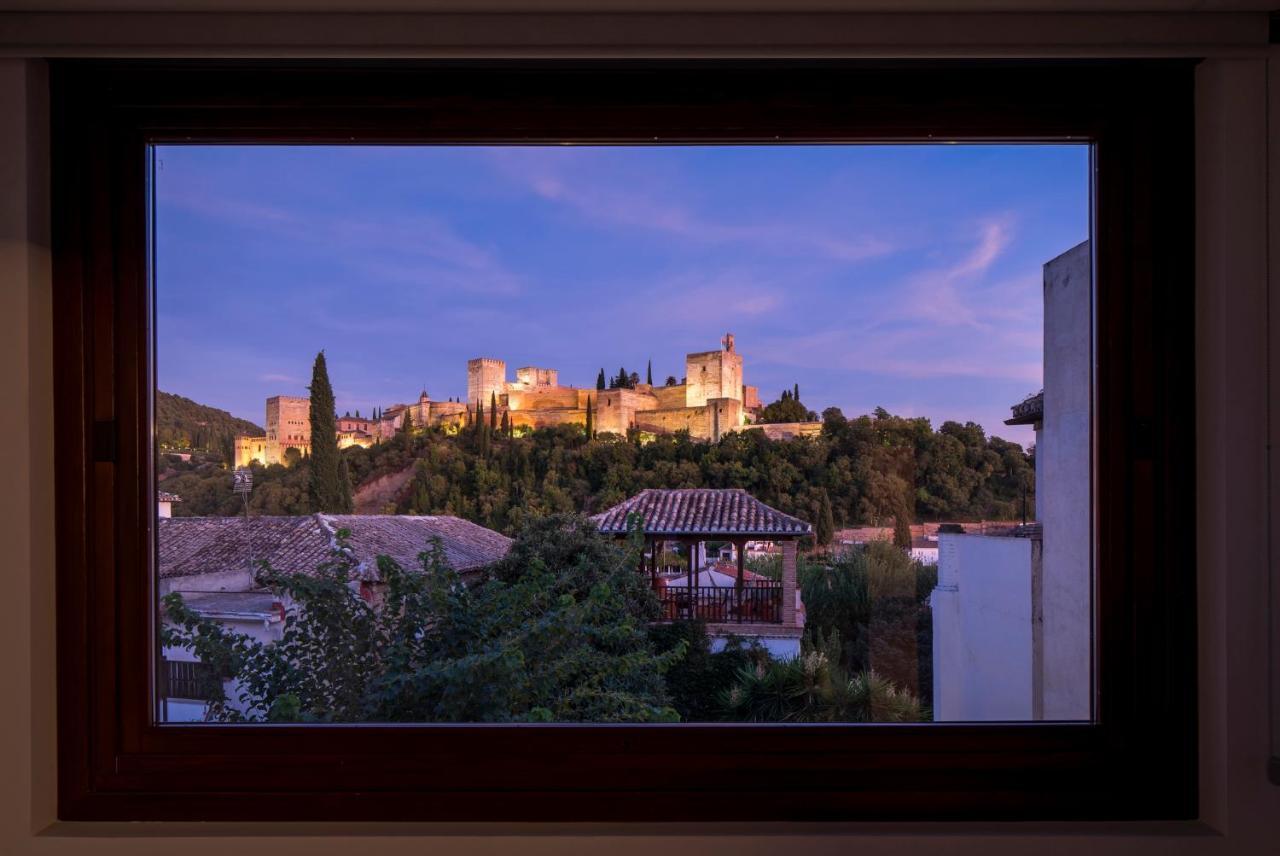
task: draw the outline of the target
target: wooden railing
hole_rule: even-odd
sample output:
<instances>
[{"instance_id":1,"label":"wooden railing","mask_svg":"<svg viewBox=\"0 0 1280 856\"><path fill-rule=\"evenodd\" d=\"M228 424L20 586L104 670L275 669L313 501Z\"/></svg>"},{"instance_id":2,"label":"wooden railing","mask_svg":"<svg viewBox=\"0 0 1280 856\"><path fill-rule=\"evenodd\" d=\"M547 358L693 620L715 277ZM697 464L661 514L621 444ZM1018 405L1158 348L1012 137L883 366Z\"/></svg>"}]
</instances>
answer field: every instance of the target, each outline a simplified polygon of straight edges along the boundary
<instances>
[{"instance_id":1,"label":"wooden railing","mask_svg":"<svg viewBox=\"0 0 1280 856\"><path fill-rule=\"evenodd\" d=\"M665 620L695 619L713 623L782 623L782 587L780 583L753 583L740 589L733 587L661 587L658 592Z\"/></svg>"},{"instance_id":2,"label":"wooden railing","mask_svg":"<svg viewBox=\"0 0 1280 856\"><path fill-rule=\"evenodd\" d=\"M163 660L162 691L163 697L199 700L207 700L211 693L210 689L217 678L209 664L198 662Z\"/></svg>"}]
</instances>

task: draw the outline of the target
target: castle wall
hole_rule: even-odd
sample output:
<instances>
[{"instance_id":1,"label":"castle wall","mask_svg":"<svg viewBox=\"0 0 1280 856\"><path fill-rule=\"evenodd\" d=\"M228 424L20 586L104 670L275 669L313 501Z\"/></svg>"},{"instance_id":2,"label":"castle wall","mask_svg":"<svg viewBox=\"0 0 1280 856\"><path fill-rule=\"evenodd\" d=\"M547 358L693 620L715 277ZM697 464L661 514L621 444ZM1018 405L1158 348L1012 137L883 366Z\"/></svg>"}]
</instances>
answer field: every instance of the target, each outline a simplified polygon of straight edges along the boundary
<instances>
[{"instance_id":1,"label":"castle wall","mask_svg":"<svg viewBox=\"0 0 1280 856\"><path fill-rule=\"evenodd\" d=\"M743 407L740 398L723 397L709 400L706 409L706 415L708 435L707 439L716 442L727 433L736 430L743 425Z\"/></svg>"},{"instance_id":2,"label":"castle wall","mask_svg":"<svg viewBox=\"0 0 1280 856\"><path fill-rule=\"evenodd\" d=\"M504 395L507 408L513 411L561 409L585 409L587 396L593 391L567 387L544 387L525 390L511 389ZM488 406L487 398L484 405Z\"/></svg>"},{"instance_id":3,"label":"castle wall","mask_svg":"<svg viewBox=\"0 0 1280 856\"><path fill-rule=\"evenodd\" d=\"M449 417L462 417L466 410L466 405L461 402L429 402L429 411L426 415L426 423L431 424Z\"/></svg>"},{"instance_id":4,"label":"castle wall","mask_svg":"<svg viewBox=\"0 0 1280 856\"><path fill-rule=\"evenodd\" d=\"M738 430L748 430L759 431L772 440L784 440L804 436L812 436L819 435L822 430L823 423L819 421L812 422L778 423L768 423L745 425Z\"/></svg>"},{"instance_id":5,"label":"castle wall","mask_svg":"<svg viewBox=\"0 0 1280 856\"><path fill-rule=\"evenodd\" d=\"M531 429L561 425L578 425L585 426L586 418L586 409L558 409L538 411L529 410L523 411L509 411L509 417L513 427L523 427Z\"/></svg>"},{"instance_id":6,"label":"castle wall","mask_svg":"<svg viewBox=\"0 0 1280 856\"><path fill-rule=\"evenodd\" d=\"M656 398L651 394L634 390L620 388L596 392L595 417L595 431L625 434L631 428L637 426L637 413L653 411L656 407Z\"/></svg>"},{"instance_id":7,"label":"castle wall","mask_svg":"<svg viewBox=\"0 0 1280 856\"><path fill-rule=\"evenodd\" d=\"M688 431L691 436L698 439L709 439L710 432L707 420L707 407L680 407L677 408L648 410L635 415L635 426L640 430L655 433L674 433L680 431Z\"/></svg>"},{"instance_id":8,"label":"castle wall","mask_svg":"<svg viewBox=\"0 0 1280 856\"><path fill-rule=\"evenodd\" d=\"M266 465L266 446L267 438L263 436L254 437L246 436L236 436L234 442L234 468L248 467L252 461L256 461L262 465Z\"/></svg>"},{"instance_id":9,"label":"castle wall","mask_svg":"<svg viewBox=\"0 0 1280 856\"><path fill-rule=\"evenodd\" d=\"M373 437L368 433L361 431L339 431L337 434L337 443L339 450L353 446L360 446L367 449L373 445Z\"/></svg>"},{"instance_id":10,"label":"castle wall","mask_svg":"<svg viewBox=\"0 0 1280 856\"><path fill-rule=\"evenodd\" d=\"M467 405L473 407L479 402L488 407L491 396L503 394L506 390L506 361L490 358L478 358L467 361Z\"/></svg>"},{"instance_id":11,"label":"castle wall","mask_svg":"<svg viewBox=\"0 0 1280 856\"><path fill-rule=\"evenodd\" d=\"M673 409L686 407L686 386L682 384L671 386L656 386L651 389L656 401L655 409Z\"/></svg>"},{"instance_id":12,"label":"castle wall","mask_svg":"<svg viewBox=\"0 0 1280 856\"><path fill-rule=\"evenodd\" d=\"M516 369L516 383L528 387L558 387L558 370L529 366Z\"/></svg>"},{"instance_id":13,"label":"castle wall","mask_svg":"<svg viewBox=\"0 0 1280 856\"><path fill-rule=\"evenodd\" d=\"M686 358L686 406L692 407L705 405L709 400L719 398L731 398L741 401L743 393L742 386L743 364L741 355L733 351L713 351L688 354Z\"/></svg>"}]
</instances>

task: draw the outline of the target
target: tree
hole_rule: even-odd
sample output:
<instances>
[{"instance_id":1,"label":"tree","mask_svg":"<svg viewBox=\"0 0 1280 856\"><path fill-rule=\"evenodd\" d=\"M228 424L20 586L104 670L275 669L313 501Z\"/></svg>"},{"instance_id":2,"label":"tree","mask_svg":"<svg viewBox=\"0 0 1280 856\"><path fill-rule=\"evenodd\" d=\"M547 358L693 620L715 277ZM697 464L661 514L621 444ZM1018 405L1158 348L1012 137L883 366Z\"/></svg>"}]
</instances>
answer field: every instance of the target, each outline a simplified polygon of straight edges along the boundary
<instances>
[{"instance_id":1,"label":"tree","mask_svg":"<svg viewBox=\"0 0 1280 856\"><path fill-rule=\"evenodd\" d=\"M606 387L606 382L604 369L601 368L597 379L596 386L597 390L604 390Z\"/></svg>"},{"instance_id":2,"label":"tree","mask_svg":"<svg viewBox=\"0 0 1280 856\"><path fill-rule=\"evenodd\" d=\"M653 386L652 366L652 362L650 358L647 365L646 378L646 382L649 386Z\"/></svg>"},{"instance_id":3,"label":"tree","mask_svg":"<svg viewBox=\"0 0 1280 856\"><path fill-rule=\"evenodd\" d=\"M502 414L501 431L503 435L508 437L512 436L512 425L510 420L509 411L504 410Z\"/></svg>"},{"instance_id":4,"label":"tree","mask_svg":"<svg viewBox=\"0 0 1280 856\"><path fill-rule=\"evenodd\" d=\"M407 440L412 437L414 430L414 425L411 408L406 407L403 412L403 415L399 429L399 434Z\"/></svg>"},{"instance_id":5,"label":"tree","mask_svg":"<svg viewBox=\"0 0 1280 856\"><path fill-rule=\"evenodd\" d=\"M496 399L496 392L491 391L490 412L490 423L489 425L490 431L496 431L498 427L498 409Z\"/></svg>"},{"instance_id":6,"label":"tree","mask_svg":"<svg viewBox=\"0 0 1280 856\"><path fill-rule=\"evenodd\" d=\"M585 436L589 439L593 438L595 433L594 422L593 401L592 397L588 397L586 410L585 429Z\"/></svg>"},{"instance_id":7,"label":"tree","mask_svg":"<svg viewBox=\"0 0 1280 856\"><path fill-rule=\"evenodd\" d=\"M669 387L678 385L677 380L674 376L670 375L666 377L665 385Z\"/></svg>"},{"instance_id":8,"label":"tree","mask_svg":"<svg viewBox=\"0 0 1280 856\"><path fill-rule=\"evenodd\" d=\"M352 507L351 493L345 491L340 474L333 391L328 376L325 356L323 350L315 357L310 392L310 426L311 447L309 471L309 494L313 511L346 514Z\"/></svg>"},{"instance_id":9,"label":"tree","mask_svg":"<svg viewBox=\"0 0 1280 856\"><path fill-rule=\"evenodd\" d=\"M634 389L639 383L639 375L635 372L631 372L627 378L628 384L627 382L626 388Z\"/></svg>"},{"instance_id":10,"label":"tree","mask_svg":"<svg viewBox=\"0 0 1280 856\"><path fill-rule=\"evenodd\" d=\"M800 402L793 398L789 392L784 390L779 399L763 408L757 421L763 423L786 423L810 421L810 413Z\"/></svg>"},{"instance_id":11,"label":"tree","mask_svg":"<svg viewBox=\"0 0 1280 856\"><path fill-rule=\"evenodd\" d=\"M236 676L241 698L226 700L218 680L210 718L221 721L319 722L672 722L679 717L668 701L663 675L688 649L684 643L658 654L646 636L648 623L658 615L657 601L643 576L635 572L635 545L622 548L603 538L587 519L556 514L534 520L522 529L509 555L482 578L464 586L448 564L438 539L422 555L420 568L408 572L386 556L376 557L377 574L385 593L378 602L367 602L351 590L355 563L341 530L337 547L329 559L309 573L282 573L264 565L259 578L290 601L282 640L264 644L190 610L177 593L165 597L164 644L191 650L218 673Z\"/></svg>"},{"instance_id":12,"label":"tree","mask_svg":"<svg viewBox=\"0 0 1280 856\"><path fill-rule=\"evenodd\" d=\"M834 522L829 493L823 488L820 493L819 507L815 524L815 541L822 546L830 545L834 536Z\"/></svg>"},{"instance_id":13,"label":"tree","mask_svg":"<svg viewBox=\"0 0 1280 856\"><path fill-rule=\"evenodd\" d=\"M285 466L290 468L295 467L301 462L303 457L300 449L296 447L291 446L287 447L283 455L283 461Z\"/></svg>"},{"instance_id":14,"label":"tree","mask_svg":"<svg viewBox=\"0 0 1280 856\"><path fill-rule=\"evenodd\" d=\"M894 525L893 542L895 546L905 551L910 551L912 542L912 538L910 526L910 515L905 498L900 504L894 516Z\"/></svg>"},{"instance_id":15,"label":"tree","mask_svg":"<svg viewBox=\"0 0 1280 856\"><path fill-rule=\"evenodd\" d=\"M792 397L796 402L800 401L799 389L798 388L798 383L795 383L793 389L793 393Z\"/></svg>"}]
</instances>

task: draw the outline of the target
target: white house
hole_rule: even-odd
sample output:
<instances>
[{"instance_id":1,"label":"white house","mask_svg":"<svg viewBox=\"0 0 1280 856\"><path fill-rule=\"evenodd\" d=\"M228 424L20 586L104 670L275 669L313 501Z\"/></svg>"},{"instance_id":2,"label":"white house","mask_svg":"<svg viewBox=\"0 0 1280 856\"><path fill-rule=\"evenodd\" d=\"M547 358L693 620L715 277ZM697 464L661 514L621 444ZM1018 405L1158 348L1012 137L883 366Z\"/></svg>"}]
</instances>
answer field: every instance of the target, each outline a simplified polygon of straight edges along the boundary
<instances>
[{"instance_id":1,"label":"white house","mask_svg":"<svg viewBox=\"0 0 1280 856\"><path fill-rule=\"evenodd\" d=\"M376 557L386 555L408 570L418 566L418 555L427 549L433 538L440 538L447 563L464 577L504 557L510 548L511 538L461 519L447 516L343 515L314 514L302 516L161 518L158 522L159 595L177 593L198 612L260 642L277 642L284 630L286 612L292 604L259 586L254 570L265 560L275 571L308 573L333 555L339 530L347 530L346 546L355 562L352 589L370 601L380 598L384 585L378 577ZM167 647L162 653L160 714L167 721L198 721L204 719L206 703L199 695L203 668L191 651ZM223 679L223 692L234 702L238 694L233 680Z\"/></svg>"},{"instance_id":2,"label":"white house","mask_svg":"<svg viewBox=\"0 0 1280 856\"><path fill-rule=\"evenodd\" d=\"M1092 647L1091 478L1092 283L1090 243L1083 242L1044 266L1044 389L1016 406L1008 424L1033 424L1036 431L1036 526L1018 527L1004 537L940 533L939 582L930 599L933 614L934 710L935 720L1088 720L1091 716Z\"/></svg>"}]
</instances>

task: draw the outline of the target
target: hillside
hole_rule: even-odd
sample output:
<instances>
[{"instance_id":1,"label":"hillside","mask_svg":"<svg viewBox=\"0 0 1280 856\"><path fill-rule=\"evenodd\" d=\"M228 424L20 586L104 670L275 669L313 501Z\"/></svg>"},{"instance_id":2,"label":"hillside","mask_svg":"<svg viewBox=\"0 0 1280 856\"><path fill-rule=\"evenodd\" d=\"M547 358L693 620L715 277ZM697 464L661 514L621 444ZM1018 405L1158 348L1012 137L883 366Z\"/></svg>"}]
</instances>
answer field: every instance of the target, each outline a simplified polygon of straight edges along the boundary
<instances>
[{"instance_id":1,"label":"hillside","mask_svg":"<svg viewBox=\"0 0 1280 856\"><path fill-rule=\"evenodd\" d=\"M156 406L156 428L158 444L165 449L200 449L227 455L235 435L242 434L260 436L266 433L264 429L246 420L235 417L226 411L203 405L179 395L157 391Z\"/></svg>"}]
</instances>

